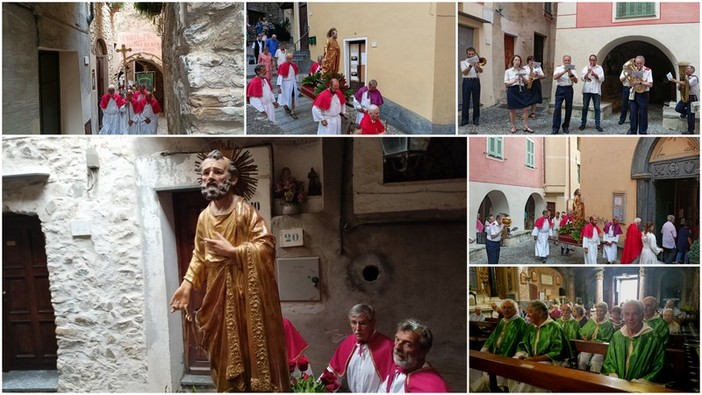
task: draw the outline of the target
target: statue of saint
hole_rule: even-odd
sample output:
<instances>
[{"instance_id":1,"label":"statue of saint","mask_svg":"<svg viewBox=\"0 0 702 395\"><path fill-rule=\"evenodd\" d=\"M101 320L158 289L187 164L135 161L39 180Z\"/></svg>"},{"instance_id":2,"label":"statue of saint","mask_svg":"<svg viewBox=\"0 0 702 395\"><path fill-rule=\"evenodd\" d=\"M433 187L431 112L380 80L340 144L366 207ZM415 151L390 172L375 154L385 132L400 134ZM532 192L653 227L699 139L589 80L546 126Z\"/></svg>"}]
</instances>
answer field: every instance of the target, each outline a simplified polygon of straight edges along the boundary
<instances>
[{"instance_id":1,"label":"statue of saint","mask_svg":"<svg viewBox=\"0 0 702 395\"><path fill-rule=\"evenodd\" d=\"M316 196L321 195L321 185L319 182L319 177L313 167L308 174L308 196Z\"/></svg>"},{"instance_id":2,"label":"statue of saint","mask_svg":"<svg viewBox=\"0 0 702 395\"><path fill-rule=\"evenodd\" d=\"M577 223L580 221L585 221L585 208L580 189L577 189L574 193L574 199L572 208L573 214L573 223Z\"/></svg>"},{"instance_id":3,"label":"statue of saint","mask_svg":"<svg viewBox=\"0 0 702 395\"><path fill-rule=\"evenodd\" d=\"M322 61L322 74L325 75L329 73L335 74L338 73L339 68L340 54L340 48L337 39L337 29L333 27L328 31L327 36L328 38L324 48L324 57Z\"/></svg>"}]
</instances>

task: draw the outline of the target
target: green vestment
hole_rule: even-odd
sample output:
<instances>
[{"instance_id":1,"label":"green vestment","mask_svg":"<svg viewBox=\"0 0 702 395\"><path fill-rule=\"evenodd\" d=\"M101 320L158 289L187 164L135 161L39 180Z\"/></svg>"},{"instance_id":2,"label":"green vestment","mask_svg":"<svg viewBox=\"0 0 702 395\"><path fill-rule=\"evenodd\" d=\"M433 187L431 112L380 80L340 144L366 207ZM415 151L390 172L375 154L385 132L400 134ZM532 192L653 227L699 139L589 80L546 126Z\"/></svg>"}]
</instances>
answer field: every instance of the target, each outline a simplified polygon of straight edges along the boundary
<instances>
[{"instance_id":1,"label":"green vestment","mask_svg":"<svg viewBox=\"0 0 702 395\"><path fill-rule=\"evenodd\" d=\"M665 366L665 344L652 328L645 324L642 330L632 338L625 335L627 330L625 326L613 335L601 370L602 375L615 373L619 378L627 380L642 379L654 382L662 380L662 372ZM627 356L629 360L627 369Z\"/></svg>"},{"instance_id":2,"label":"green vestment","mask_svg":"<svg viewBox=\"0 0 702 395\"><path fill-rule=\"evenodd\" d=\"M593 317L592 319L588 320L584 326L580 330L580 338L585 337L587 341L598 342L609 342L615 331L611 322L609 319L606 319L601 323L598 326Z\"/></svg>"},{"instance_id":3,"label":"green vestment","mask_svg":"<svg viewBox=\"0 0 702 395\"><path fill-rule=\"evenodd\" d=\"M577 339L575 340L580 340L580 326L578 320L571 316L571 318L565 321L562 317L556 321L561 327L565 333L568 340Z\"/></svg>"},{"instance_id":4,"label":"green vestment","mask_svg":"<svg viewBox=\"0 0 702 395\"><path fill-rule=\"evenodd\" d=\"M488 349L488 352L498 355L511 357L516 353L518 344L522 339L527 330L528 325L524 319L517 314L510 319L502 319L487 340L483 347Z\"/></svg>"},{"instance_id":5,"label":"green vestment","mask_svg":"<svg viewBox=\"0 0 702 395\"><path fill-rule=\"evenodd\" d=\"M518 347L518 351L526 353L531 357L543 355L547 355L551 361L561 361L571 357L570 343L563 330L556 322L549 318L539 327L530 324L527 333Z\"/></svg>"},{"instance_id":6,"label":"green vestment","mask_svg":"<svg viewBox=\"0 0 702 395\"><path fill-rule=\"evenodd\" d=\"M653 318L649 320L644 319L644 323L651 327L657 335L663 339L663 343L667 345L669 335L668 324L659 314L655 314Z\"/></svg>"}]
</instances>

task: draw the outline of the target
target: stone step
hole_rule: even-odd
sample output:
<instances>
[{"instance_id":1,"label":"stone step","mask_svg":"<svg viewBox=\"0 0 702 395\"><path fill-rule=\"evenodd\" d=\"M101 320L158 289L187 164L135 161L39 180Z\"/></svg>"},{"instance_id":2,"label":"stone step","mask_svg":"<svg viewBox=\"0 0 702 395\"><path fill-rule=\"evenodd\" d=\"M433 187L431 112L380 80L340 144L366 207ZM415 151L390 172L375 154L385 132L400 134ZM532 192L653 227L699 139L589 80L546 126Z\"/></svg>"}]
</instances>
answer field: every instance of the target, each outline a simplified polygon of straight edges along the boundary
<instances>
[{"instance_id":1,"label":"stone step","mask_svg":"<svg viewBox=\"0 0 702 395\"><path fill-rule=\"evenodd\" d=\"M2 373L2 392L57 392L58 382L58 370L27 370L25 371L11 371Z\"/></svg>"},{"instance_id":2,"label":"stone step","mask_svg":"<svg viewBox=\"0 0 702 395\"><path fill-rule=\"evenodd\" d=\"M197 393L206 392L211 393L216 391L210 375L199 375L187 374L183 376L180 383L182 390L185 392L199 392Z\"/></svg>"}]
</instances>

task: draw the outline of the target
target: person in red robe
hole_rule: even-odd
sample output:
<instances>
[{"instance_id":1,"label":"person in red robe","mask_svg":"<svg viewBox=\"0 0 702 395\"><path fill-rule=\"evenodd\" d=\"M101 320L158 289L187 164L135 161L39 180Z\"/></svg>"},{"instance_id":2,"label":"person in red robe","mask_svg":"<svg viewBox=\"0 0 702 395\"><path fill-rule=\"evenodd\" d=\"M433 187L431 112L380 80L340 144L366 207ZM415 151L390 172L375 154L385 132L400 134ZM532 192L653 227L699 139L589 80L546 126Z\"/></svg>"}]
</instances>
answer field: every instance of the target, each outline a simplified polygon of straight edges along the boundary
<instances>
[{"instance_id":1,"label":"person in red robe","mask_svg":"<svg viewBox=\"0 0 702 395\"><path fill-rule=\"evenodd\" d=\"M124 134L121 123L120 110L126 101L122 96L115 92L115 85L109 85L108 92L103 95L99 103L99 105L103 112L102 126L100 130L100 134L109 135Z\"/></svg>"},{"instance_id":2,"label":"person in red robe","mask_svg":"<svg viewBox=\"0 0 702 395\"><path fill-rule=\"evenodd\" d=\"M450 392L450 388L438 372L426 361L426 357L431 349L433 341L432 332L426 324L414 318L409 318L404 320L398 325L394 343L393 352L394 369L377 391L384 393L412 392L433 393Z\"/></svg>"},{"instance_id":3,"label":"person in red robe","mask_svg":"<svg viewBox=\"0 0 702 395\"><path fill-rule=\"evenodd\" d=\"M629 226L627 230L623 252L620 260L622 264L630 264L640 256L643 247L642 238L642 233L639 228L641 220L640 218L636 218Z\"/></svg>"},{"instance_id":4,"label":"person in red robe","mask_svg":"<svg viewBox=\"0 0 702 395\"><path fill-rule=\"evenodd\" d=\"M309 70L308 74L311 75L318 73L316 72L321 72L321 65L323 58L323 56L321 55L317 57L317 62L313 63L312 64Z\"/></svg>"},{"instance_id":5,"label":"person in red robe","mask_svg":"<svg viewBox=\"0 0 702 395\"><path fill-rule=\"evenodd\" d=\"M385 128L380 119L379 107L376 105L371 105L366 113L363 117L360 124L361 128L361 134L370 135L374 135L381 134L385 133Z\"/></svg>"},{"instance_id":6,"label":"person in red robe","mask_svg":"<svg viewBox=\"0 0 702 395\"><path fill-rule=\"evenodd\" d=\"M353 333L343 340L332 357L326 370L340 379L345 376L347 381L350 392L377 392L382 380L392 372L393 360L392 355L393 343L391 339L375 330L375 311L370 305L359 304L352 307L348 316Z\"/></svg>"}]
</instances>

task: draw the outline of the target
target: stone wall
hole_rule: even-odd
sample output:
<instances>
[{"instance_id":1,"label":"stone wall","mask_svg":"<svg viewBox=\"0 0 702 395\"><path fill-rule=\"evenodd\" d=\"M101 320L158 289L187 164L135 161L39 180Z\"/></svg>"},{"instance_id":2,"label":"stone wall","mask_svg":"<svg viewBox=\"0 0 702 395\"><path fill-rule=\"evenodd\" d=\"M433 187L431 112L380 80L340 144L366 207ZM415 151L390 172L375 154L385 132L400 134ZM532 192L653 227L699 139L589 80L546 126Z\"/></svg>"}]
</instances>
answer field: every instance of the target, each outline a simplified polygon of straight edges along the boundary
<instances>
[{"instance_id":1,"label":"stone wall","mask_svg":"<svg viewBox=\"0 0 702 395\"><path fill-rule=\"evenodd\" d=\"M185 134L201 133L212 134L244 134L245 91L244 68L244 3L165 3L163 11L164 31L162 46L164 54L164 75L167 107L165 111L167 115L170 133Z\"/></svg>"},{"instance_id":2,"label":"stone wall","mask_svg":"<svg viewBox=\"0 0 702 395\"><path fill-rule=\"evenodd\" d=\"M23 138L19 139L3 139L3 173L18 171L40 165L51 173L47 183L27 186L26 180L3 182L3 211L38 215L46 241L46 251L52 300L55 311L58 349L59 392L143 392L147 390L147 373L144 319L144 279L139 218L134 215L136 203L134 170L130 154L131 144L119 139L59 138ZM89 221L91 228L91 237L73 237L70 226L76 220ZM100 169L91 174L86 165L86 149L94 146L99 158Z\"/></svg>"}]
</instances>

